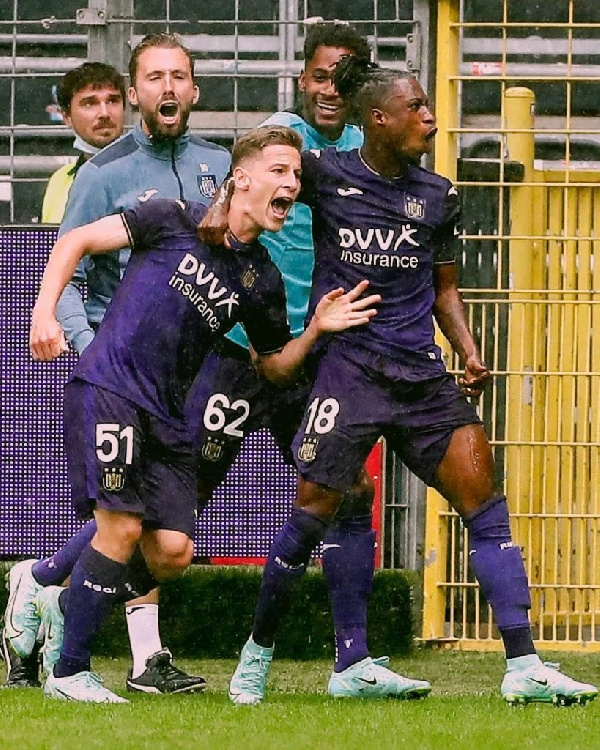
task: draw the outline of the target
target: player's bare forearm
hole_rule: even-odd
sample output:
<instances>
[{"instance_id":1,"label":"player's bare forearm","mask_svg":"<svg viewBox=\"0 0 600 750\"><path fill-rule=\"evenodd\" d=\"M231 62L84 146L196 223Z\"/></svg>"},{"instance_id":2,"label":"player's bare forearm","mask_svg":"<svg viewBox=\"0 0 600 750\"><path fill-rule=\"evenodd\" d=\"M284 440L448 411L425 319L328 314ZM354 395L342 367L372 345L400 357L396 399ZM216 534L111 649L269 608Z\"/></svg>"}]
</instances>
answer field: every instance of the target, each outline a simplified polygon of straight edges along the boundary
<instances>
[{"instance_id":1,"label":"player's bare forearm","mask_svg":"<svg viewBox=\"0 0 600 750\"><path fill-rule=\"evenodd\" d=\"M457 285L456 271L453 263L436 267L434 274L434 281L436 293L433 310L435 318L442 332L464 363L474 355L478 356L478 348L469 327L464 304Z\"/></svg>"},{"instance_id":2,"label":"player's bare forearm","mask_svg":"<svg viewBox=\"0 0 600 750\"><path fill-rule=\"evenodd\" d=\"M318 338L310 327L296 338L292 339L281 351L270 355L259 356L256 364L258 372L275 384L281 386L287 385L295 380L301 372L302 366L308 354Z\"/></svg>"},{"instance_id":3,"label":"player's bare forearm","mask_svg":"<svg viewBox=\"0 0 600 750\"><path fill-rule=\"evenodd\" d=\"M434 305L434 315L442 332L464 364L465 369L464 376L458 378L458 384L464 394L475 398L479 397L486 386L491 380L491 374L488 368L482 360L480 353L469 326L463 301L456 283L456 273L453 265L436 268L435 282L436 294Z\"/></svg>"},{"instance_id":4,"label":"player's bare forearm","mask_svg":"<svg viewBox=\"0 0 600 750\"><path fill-rule=\"evenodd\" d=\"M210 205L197 230L198 237L203 242L209 245L216 246L224 245L228 226L228 214L234 187L234 180L230 178L224 181L217 191Z\"/></svg>"},{"instance_id":5,"label":"player's bare forearm","mask_svg":"<svg viewBox=\"0 0 600 750\"><path fill-rule=\"evenodd\" d=\"M39 293L33 310L30 332L30 348L34 358L45 361L58 357L62 352L67 350L64 334L56 318L55 309L60 296L75 272L78 263L85 253L107 252L128 245L128 236L120 216L112 216L73 230L62 236L56 243L51 253L43 275Z\"/></svg>"},{"instance_id":6,"label":"player's bare forearm","mask_svg":"<svg viewBox=\"0 0 600 750\"><path fill-rule=\"evenodd\" d=\"M59 239L53 249L44 272L40 289L32 314L29 340L30 350L34 359L42 361L51 361L68 350L64 333L56 318L55 309L61 294L73 275L83 252L84 245L78 240L84 235L80 229L68 233Z\"/></svg>"},{"instance_id":7,"label":"player's bare forearm","mask_svg":"<svg viewBox=\"0 0 600 750\"><path fill-rule=\"evenodd\" d=\"M434 309L434 314L440 329L462 361L464 362L470 357L478 353L478 349L469 327L463 303L459 295L443 295L440 299L436 298Z\"/></svg>"},{"instance_id":8,"label":"player's bare forearm","mask_svg":"<svg viewBox=\"0 0 600 750\"><path fill-rule=\"evenodd\" d=\"M308 326L300 336L292 340L278 353L260 358L261 370L267 378L279 385L285 385L297 377L308 354L318 339L325 333L331 333L366 324L377 312L374 306L382 299L378 294L363 296L368 286L368 281L363 281L345 294L342 288L333 290L322 297Z\"/></svg>"}]
</instances>

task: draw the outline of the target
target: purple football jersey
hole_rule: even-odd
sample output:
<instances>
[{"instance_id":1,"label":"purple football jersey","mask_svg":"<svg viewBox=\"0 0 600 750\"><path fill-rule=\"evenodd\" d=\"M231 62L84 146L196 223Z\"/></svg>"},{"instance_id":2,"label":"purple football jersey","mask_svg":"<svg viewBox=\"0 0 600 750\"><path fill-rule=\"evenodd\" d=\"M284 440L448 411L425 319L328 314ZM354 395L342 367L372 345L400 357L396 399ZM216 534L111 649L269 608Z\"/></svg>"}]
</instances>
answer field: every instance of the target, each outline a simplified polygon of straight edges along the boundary
<instances>
[{"instance_id":1,"label":"purple football jersey","mask_svg":"<svg viewBox=\"0 0 600 750\"><path fill-rule=\"evenodd\" d=\"M363 279L370 280L369 293L380 293L382 298L377 314L366 327L352 328L337 335L351 344L356 356L370 364L374 354L390 359L399 370L395 377L424 379L445 372L440 350L435 344L432 310L435 296L433 281L433 264L454 262L459 208L457 191L448 180L417 166L409 166L403 178L387 179L370 169L364 162L358 150L343 152L328 148L323 151L304 152L302 156L302 192L300 199L312 208L315 264L308 318L312 315L317 302L324 293L337 286L349 289Z\"/></svg>"},{"instance_id":2,"label":"purple football jersey","mask_svg":"<svg viewBox=\"0 0 600 750\"><path fill-rule=\"evenodd\" d=\"M207 352L215 341L239 322L243 324L255 350L263 355L280 350L291 337L287 320L284 288L281 276L264 247L257 242L247 245L236 241L232 249L205 246L197 237L196 228L206 209L203 205L169 200L154 200L122 213L133 255L93 342L83 353L73 373L73 377L99 386L130 400L164 421L181 421L186 394Z\"/></svg>"}]
</instances>

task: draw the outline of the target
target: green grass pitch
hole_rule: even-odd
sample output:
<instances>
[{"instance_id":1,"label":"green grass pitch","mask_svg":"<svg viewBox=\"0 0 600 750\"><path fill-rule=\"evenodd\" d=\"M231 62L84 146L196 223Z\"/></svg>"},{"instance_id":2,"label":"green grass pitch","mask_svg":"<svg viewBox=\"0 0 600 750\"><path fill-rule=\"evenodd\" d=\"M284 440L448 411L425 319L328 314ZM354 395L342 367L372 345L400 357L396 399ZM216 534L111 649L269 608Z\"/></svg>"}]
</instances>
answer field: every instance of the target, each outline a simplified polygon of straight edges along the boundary
<instances>
[{"instance_id":1,"label":"green grass pitch","mask_svg":"<svg viewBox=\"0 0 600 750\"><path fill-rule=\"evenodd\" d=\"M331 664L324 661L273 661L266 701L260 706L232 706L227 697L227 683L236 663L223 660L188 661L177 658L178 665L207 677L210 688L203 694L184 696L132 695L130 705L100 706L57 702L43 698L41 690L0 690L0 749L5 750L175 750L189 748L195 750L384 750L395 748L430 750L479 748L508 750L524 748L593 750L600 747L600 700L583 707L556 708L549 705L530 705L524 708L510 708L498 697L504 662L501 655L418 650L409 658L392 660L392 667L406 674L431 680L434 689L430 698L413 702L390 700L337 701L326 697L326 686ZM544 654L549 660L558 661L570 676L596 684L600 681L600 654ZM97 659L93 663L109 687L124 695L124 678L128 665L127 659ZM1 666L0 679L4 681L4 670Z\"/></svg>"}]
</instances>

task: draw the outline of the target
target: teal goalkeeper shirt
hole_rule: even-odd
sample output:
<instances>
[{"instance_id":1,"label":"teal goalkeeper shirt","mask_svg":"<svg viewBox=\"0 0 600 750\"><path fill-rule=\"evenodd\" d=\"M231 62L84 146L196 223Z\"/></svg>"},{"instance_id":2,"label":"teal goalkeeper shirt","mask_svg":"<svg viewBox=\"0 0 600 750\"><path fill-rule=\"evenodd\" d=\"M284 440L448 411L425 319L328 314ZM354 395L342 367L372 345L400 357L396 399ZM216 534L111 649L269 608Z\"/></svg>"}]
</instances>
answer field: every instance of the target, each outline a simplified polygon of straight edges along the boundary
<instances>
[{"instance_id":1,"label":"teal goalkeeper shirt","mask_svg":"<svg viewBox=\"0 0 600 750\"><path fill-rule=\"evenodd\" d=\"M264 232L260 237L260 241L267 249L271 257L283 276L287 300L288 317L292 334L295 338L303 331L310 292L314 261L311 211L306 205L298 203L292 207L282 230L277 233ZM361 131L355 125L346 125L339 139L332 141L326 138L298 115L290 112L277 112L265 121L262 125L285 125L295 130L303 137L303 150L333 147L345 151L360 147L364 141ZM248 341L242 327L238 324L228 335L228 339L241 346L248 348Z\"/></svg>"}]
</instances>

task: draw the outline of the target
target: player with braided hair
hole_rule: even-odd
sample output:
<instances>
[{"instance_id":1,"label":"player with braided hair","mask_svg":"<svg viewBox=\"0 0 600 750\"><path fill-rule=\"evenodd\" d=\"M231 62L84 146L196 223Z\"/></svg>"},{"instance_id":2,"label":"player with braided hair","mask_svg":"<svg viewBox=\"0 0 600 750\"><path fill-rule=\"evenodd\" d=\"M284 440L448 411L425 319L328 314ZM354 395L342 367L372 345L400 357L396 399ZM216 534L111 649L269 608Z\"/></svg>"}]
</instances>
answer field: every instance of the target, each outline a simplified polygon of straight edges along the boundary
<instances>
[{"instance_id":1,"label":"player with braided hair","mask_svg":"<svg viewBox=\"0 0 600 750\"><path fill-rule=\"evenodd\" d=\"M293 463L291 444L305 410L309 389L309 382L304 377L286 389L275 387L257 373L248 350L248 339L238 327L210 353L190 395L188 417L199 451L198 473L201 498L208 502L214 488L221 480L237 454L244 436L260 428L269 428L288 463ZM345 494L343 502L324 538L322 561L332 607L335 644L335 662L329 685L331 692L356 670L355 664L372 665L367 642L367 609L374 573L375 533L372 529L373 484L366 471L361 470ZM304 48L305 65L298 82L300 97L296 111L275 113L266 122L290 127L302 136L305 150L333 148L342 151L355 148L362 144L362 134L356 126L348 123L348 106L341 98L332 79L337 64L343 56L353 55L365 61L371 59L368 43L353 27L346 24L324 22L311 26L306 33ZM314 260L311 210L305 205L294 205L280 233L263 233L261 240L282 273L286 287L288 314L293 336L302 332L307 311ZM353 694L361 697L385 694L409 698L427 694L431 688L427 682L404 677L380 665L380 678L376 692L362 690ZM210 419L216 404L222 405L220 420Z\"/></svg>"},{"instance_id":2,"label":"player with braided hair","mask_svg":"<svg viewBox=\"0 0 600 750\"><path fill-rule=\"evenodd\" d=\"M277 629L295 581L305 568L312 550L324 538L346 490L351 486L375 441L382 435L411 471L446 497L470 531L470 562L492 610L506 650L507 669L500 691L507 702L585 703L597 695L597 687L576 681L542 663L534 647L528 615L530 600L527 576L519 548L512 541L506 497L495 485L493 453L479 417L467 397L477 397L491 377L470 331L457 282L455 250L459 204L456 188L445 178L418 165L421 157L431 151L437 127L425 93L413 75L381 68L353 55L340 60L333 81L343 101L350 105L364 127L364 146L344 153L331 149L303 153L301 200L312 208L315 260L309 317L323 290L337 283L349 289L360 278L369 278L372 290L383 297L378 314L370 326L346 331L334 339L320 341L312 354L312 388L300 430L292 446L301 481L291 515L272 544L259 595L253 630L229 687L232 701L253 704L262 699ZM359 665L334 682L333 694L348 695L377 688L380 678L377 665ZM464 364L464 375L456 381L446 370L440 351L434 340L434 320Z\"/></svg>"}]
</instances>

